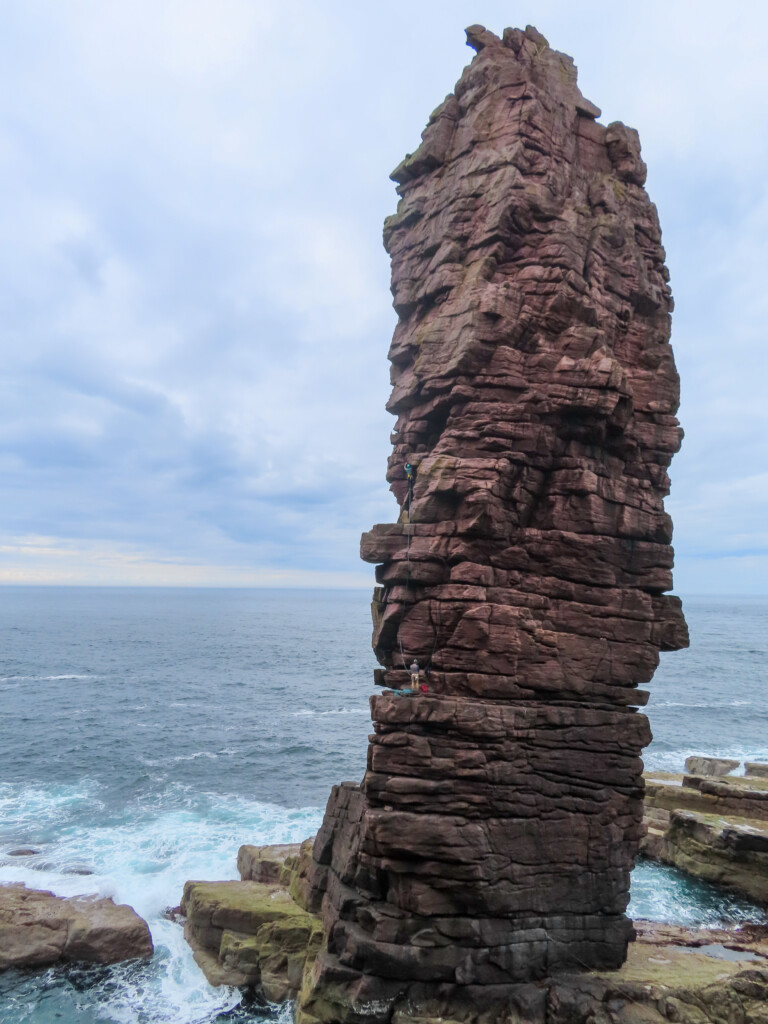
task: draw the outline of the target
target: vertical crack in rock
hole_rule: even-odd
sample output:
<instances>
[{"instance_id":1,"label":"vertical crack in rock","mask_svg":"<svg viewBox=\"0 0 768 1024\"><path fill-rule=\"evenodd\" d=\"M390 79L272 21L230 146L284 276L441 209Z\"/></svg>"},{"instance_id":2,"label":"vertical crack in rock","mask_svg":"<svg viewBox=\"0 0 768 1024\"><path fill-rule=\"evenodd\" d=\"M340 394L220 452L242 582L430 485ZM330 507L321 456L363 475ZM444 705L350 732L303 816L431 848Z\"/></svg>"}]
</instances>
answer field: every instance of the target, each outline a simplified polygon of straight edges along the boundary
<instances>
[{"instance_id":1,"label":"vertical crack in rock","mask_svg":"<svg viewBox=\"0 0 768 1024\"><path fill-rule=\"evenodd\" d=\"M397 416L387 477L402 510L397 524L377 526L362 538L362 558L378 566L373 611L377 684L397 690L409 686L407 667L415 658L428 673L428 694L409 697L387 693L372 698L373 728L364 783L335 787L315 847L309 901L323 916L327 942L301 997L304 1018L375 1019L403 992L489 991L572 967L619 967L634 931L626 915L630 872L642 831L642 749L651 738L637 685L651 680L659 653L688 645L679 599L665 594L672 586L671 522L663 507L670 460L679 447L678 378L669 341L672 302L657 215L643 187L646 175L637 133L620 123L600 125L598 109L580 94L572 59L552 49L535 29L505 30L502 40L476 25L466 32L476 55L451 94L430 117L421 146L392 172L401 201L383 229L398 320L391 346L392 394L387 408ZM416 467L410 509L405 464Z\"/></svg>"}]
</instances>

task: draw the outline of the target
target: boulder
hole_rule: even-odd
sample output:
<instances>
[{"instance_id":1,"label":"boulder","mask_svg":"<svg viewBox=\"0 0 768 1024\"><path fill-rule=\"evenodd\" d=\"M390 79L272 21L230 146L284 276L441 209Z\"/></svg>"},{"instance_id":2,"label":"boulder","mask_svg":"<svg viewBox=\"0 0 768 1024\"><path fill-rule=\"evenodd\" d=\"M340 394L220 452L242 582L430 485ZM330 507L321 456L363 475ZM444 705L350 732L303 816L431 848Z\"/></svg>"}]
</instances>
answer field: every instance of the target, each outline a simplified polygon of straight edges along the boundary
<instances>
[{"instance_id":1,"label":"boulder","mask_svg":"<svg viewBox=\"0 0 768 1024\"><path fill-rule=\"evenodd\" d=\"M294 866L298 859L301 844L280 844L266 846L244 845L239 848L237 859L237 866L241 879L276 885L289 876L290 868Z\"/></svg>"},{"instance_id":2,"label":"boulder","mask_svg":"<svg viewBox=\"0 0 768 1024\"><path fill-rule=\"evenodd\" d=\"M669 825L671 811L686 810L723 816L731 816L768 820L768 780L760 777L673 775L669 773L647 772L645 776L644 825L648 831L641 848L647 856L656 856L651 851L652 830L666 830Z\"/></svg>"},{"instance_id":3,"label":"boulder","mask_svg":"<svg viewBox=\"0 0 768 1024\"><path fill-rule=\"evenodd\" d=\"M745 775L749 777L768 778L768 764L756 762L745 762Z\"/></svg>"},{"instance_id":4,"label":"boulder","mask_svg":"<svg viewBox=\"0 0 768 1024\"><path fill-rule=\"evenodd\" d=\"M22 885L0 885L0 970L16 967L42 967L61 961L110 964L129 959L150 957L154 951L148 925L130 906L115 904L111 899L91 897L60 898L47 891L31 890Z\"/></svg>"},{"instance_id":5,"label":"boulder","mask_svg":"<svg viewBox=\"0 0 768 1024\"><path fill-rule=\"evenodd\" d=\"M708 776L726 776L740 766L740 760L698 756L689 756L685 762L685 771L691 775Z\"/></svg>"},{"instance_id":6,"label":"boulder","mask_svg":"<svg viewBox=\"0 0 768 1024\"><path fill-rule=\"evenodd\" d=\"M645 834L641 841L640 852L645 858L672 861L673 853L665 854L665 843L674 811L688 811L723 820L743 818L768 823L768 779L762 777L679 775L663 772L648 772L644 774L645 784L644 817ZM699 833L699 841L706 841L707 834L716 839L716 833ZM677 858L676 865L686 870L684 858Z\"/></svg>"}]
</instances>

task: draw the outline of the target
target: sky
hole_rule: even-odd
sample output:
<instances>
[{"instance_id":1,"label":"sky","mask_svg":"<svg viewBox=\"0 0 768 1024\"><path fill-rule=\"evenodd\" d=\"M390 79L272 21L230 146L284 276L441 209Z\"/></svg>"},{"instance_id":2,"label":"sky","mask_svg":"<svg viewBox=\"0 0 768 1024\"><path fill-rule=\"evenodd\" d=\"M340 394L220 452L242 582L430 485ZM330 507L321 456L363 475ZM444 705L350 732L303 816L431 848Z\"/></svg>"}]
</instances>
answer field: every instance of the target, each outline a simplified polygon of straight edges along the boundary
<instances>
[{"instance_id":1,"label":"sky","mask_svg":"<svg viewBox=\"0 0 768 1024\"><path fill-rule=\"evenodd\" d=\"M392 419L383 409L389 393L388 346L395 322L380 226L397 201L389 173L417 144L429 114L450 90L472 56L462 30L478 21L494 31L531 23L577 62L581 91L603 109L602 123L620 119L639 130L649 172L647 189L658 206L676 303L672 340L682 380L683 449L671 465L672 493L665 503L675 522L676 590L685 593L768 593L768 61L768 5L761 0L647 0L642 5L588 0L345 2L322 0L0 0L0 583L243 586L370 586L373 570L359 561L359 534L376 523L394 521L398 509L384 478Z\"/></svg>"}]
</instances>

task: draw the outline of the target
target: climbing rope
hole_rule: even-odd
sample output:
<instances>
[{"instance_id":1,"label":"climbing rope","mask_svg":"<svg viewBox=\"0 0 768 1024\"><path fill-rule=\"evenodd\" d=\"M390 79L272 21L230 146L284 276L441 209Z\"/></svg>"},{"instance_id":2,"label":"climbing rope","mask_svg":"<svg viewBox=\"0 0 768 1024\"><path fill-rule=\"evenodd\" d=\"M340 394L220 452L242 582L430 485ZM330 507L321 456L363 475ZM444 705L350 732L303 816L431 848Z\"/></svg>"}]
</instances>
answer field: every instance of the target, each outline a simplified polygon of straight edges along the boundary
<instances>
[{"instance_id":1,"label":"climbing rope","mask_svg":"<svg viewBox=\"0 0 768 1024\"><path fill-rule=\"evenodd\" d=\"M408 486L408 490L406 502L407 522L406 562L407 566L405 591L408 596L411 586L411 571L410 552L412 531L411 526L411 507L413 499L413 491L415 467L409 463L404 465ZM442 623L441 606L439 600L436 604L437 619L434 625L434 639L429 658L424 669L425 675L429 675L433 660L439 640ZM408 666L398 628L398 642L403 669L408 670ZM449 564L443 556L437 555L438 559L450 570Z\"/></svg>"},{"instance_id":2,"label":"climbing rope","mask_svg":"<svg viewBox=\"0 0 768 1024\"><path fill-rule=\"evenodd\" d=\"M407 565L406 588L406 595L408 595L410 589L411 575L410 554L411 536L411 507L413 495L414 467L409 463L405 463L405 468L408 485L408 493L406 506L407 516L407 537L406 560ZM400 636L400 631L398 625L398 640L403 668L408 671L407 664Z\"/></svg>"}]
</instances>

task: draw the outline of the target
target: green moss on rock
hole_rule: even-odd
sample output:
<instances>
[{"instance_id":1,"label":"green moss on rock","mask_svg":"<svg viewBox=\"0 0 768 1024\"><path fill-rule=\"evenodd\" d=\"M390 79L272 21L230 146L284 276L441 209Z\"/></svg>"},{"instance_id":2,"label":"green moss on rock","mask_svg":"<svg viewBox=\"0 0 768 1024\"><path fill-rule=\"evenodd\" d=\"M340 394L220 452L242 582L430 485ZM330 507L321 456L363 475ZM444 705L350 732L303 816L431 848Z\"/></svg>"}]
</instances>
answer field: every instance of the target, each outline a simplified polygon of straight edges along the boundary
<instances>
[{"instance_id":1,"label":"green moss on rock","mask_svg":"<svg viewBox=\"0 0 768 1024\"><path fill-rule=\"evenodd\" d=\"M308 913L294 901L286 890L276 885L250 881L188 882L185 886L181 907L187 918L186 936L193 948L206 954L195 958L212 984L260 985L266 998L274 1002L282 1002L297 995L306 964L316 956L322 941L322 926L318 918Z\"/></svg>"}]
</instances>

